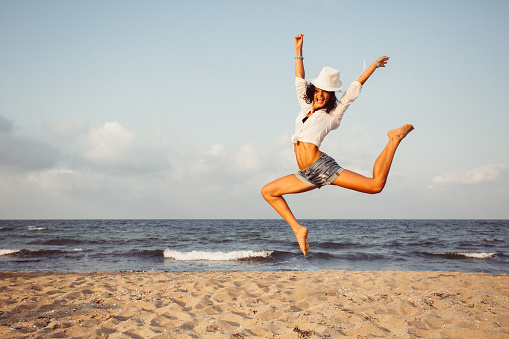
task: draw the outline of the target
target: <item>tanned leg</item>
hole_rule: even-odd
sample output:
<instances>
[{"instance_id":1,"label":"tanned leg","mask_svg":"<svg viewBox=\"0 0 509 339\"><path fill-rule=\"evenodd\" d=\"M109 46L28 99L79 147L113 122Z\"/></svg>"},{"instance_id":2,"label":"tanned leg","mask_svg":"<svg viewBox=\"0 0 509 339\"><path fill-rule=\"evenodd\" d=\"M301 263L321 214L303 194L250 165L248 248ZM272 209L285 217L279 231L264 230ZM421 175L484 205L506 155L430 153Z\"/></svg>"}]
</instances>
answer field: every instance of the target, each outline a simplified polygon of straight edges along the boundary
<instances>
[{"instance_id":1,"label":"tanned leg","mask_svg":"<svg viewBox=\"0 0 509 339\"><path fill-rule=\"evenodd\" d=\"M332 184L369 194L379 193L383 188L386 182L393 158L397 148L402 139L413 129L412 125L408 124L388 132L389 142L375 162L373 170L373 178L368 178L353 172L345 170L340 175ZM272 182L263 187L262 194L265 199L287 222L294 232L304 256L308 253L309 248L308 239L308 229L300 225L295 218L282 195L306 192L315 188L310 187L301 181L294 175L289 175Z\"/></svg>"},{"instance_id":2,"label":"tanned leg","mask_svg":"<svg viewBox=\"0 0 509 339\"><path fill-rule=\"evenodd\" d=\"M345 169L333 183L333 184L350 189L365 193L373 194L381 192L385 185L394 156L395 153L400 143L407 134L414 129L412 125L407 124L388 132L389 141L375 162L373 169L373 178L369 178Z\"/></svg>"},{"instance_id":3,"label":"tanned leg","mask_svg":"<svg viewBox=\"0 0 509 339\"><path fill-rule=\"evenodd\" d=\"M286 194L292 194L306 192L315 188L310 187L301 181L294 175L292 174L276 180L264 186L262 190L262 194L265 199L287 222L293 230L303 254L306 255L309 249L308 236L308 229L298 223L288 205L283 197Z\"/></svg>"}]
</instances>

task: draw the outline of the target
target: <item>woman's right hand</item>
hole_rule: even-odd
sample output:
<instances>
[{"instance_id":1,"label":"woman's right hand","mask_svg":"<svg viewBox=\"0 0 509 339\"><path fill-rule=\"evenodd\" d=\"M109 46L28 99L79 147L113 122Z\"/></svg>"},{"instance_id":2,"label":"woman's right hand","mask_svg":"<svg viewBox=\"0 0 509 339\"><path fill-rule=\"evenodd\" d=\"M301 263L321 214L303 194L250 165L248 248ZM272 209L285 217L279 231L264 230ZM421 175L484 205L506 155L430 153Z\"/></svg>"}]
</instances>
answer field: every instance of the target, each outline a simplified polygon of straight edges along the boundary
<instances>
[{"instance_id":1,"label":"woman's right hand","mask_svg":"<svg viewBox=\"0 0 509 339\"><path fill-rule=\"evenodd\" d=\"M303 34L300 34L296 36L295 35L294 42L296 50L302 52L303 40Z\"/></svg>"}]
</instances>

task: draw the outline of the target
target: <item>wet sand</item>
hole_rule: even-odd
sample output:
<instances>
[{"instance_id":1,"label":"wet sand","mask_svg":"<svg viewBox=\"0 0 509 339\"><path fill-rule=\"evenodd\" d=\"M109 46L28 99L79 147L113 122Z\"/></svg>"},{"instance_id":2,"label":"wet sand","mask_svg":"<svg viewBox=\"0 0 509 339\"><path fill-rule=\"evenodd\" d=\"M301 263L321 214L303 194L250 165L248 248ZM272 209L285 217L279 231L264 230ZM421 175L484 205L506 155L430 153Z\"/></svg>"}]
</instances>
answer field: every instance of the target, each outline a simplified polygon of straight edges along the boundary
<instances>
[{"instance_id":1,"label":"wet sand","mask_svg":"<svg viewBox=\"0 0 509 339\"><path fill-rule=\"evenodd\" d=\"M298 271L266 272L218 271L214 272L119 272L85 273L21 272L0 272L0 338L249 338L337 338L341 337L364 338L509 338L509 275L497 275L477 273L364 271Z\"/></svg>"}]
</instances>

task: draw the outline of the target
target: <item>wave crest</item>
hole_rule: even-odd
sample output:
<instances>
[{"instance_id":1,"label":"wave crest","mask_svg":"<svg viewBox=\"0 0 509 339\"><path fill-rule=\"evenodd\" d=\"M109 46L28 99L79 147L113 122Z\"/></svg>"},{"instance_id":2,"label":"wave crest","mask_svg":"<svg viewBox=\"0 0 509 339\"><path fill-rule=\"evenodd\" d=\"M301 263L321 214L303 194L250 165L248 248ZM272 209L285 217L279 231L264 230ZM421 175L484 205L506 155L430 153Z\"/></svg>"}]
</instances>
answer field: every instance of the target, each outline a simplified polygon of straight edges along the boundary
<instances>
[{"instance_id":1,"label":"wave crest","mask_svg":"<svg viewBox=\"0 0 509 339\"><path fill-rule=\"evenodd\" d=\"M491 258L497 255L497 253L487 252L441 252L437 253L428 253L431 255L441 256L446 258L457 259L465 258L486 259Z\"/></svg>"},{"instance_id":2,"label":"wave crest","mask_svg":"<svg viewBox=\"0 0 509 339\"><path fill-rule=\"evenodd\" d=\"M21 251L21 250L5 249L0 249L0 256L7 255L15 254Z\"/></svg>"},{"instance_id":3,"label":"wave crest","mask_svg":"<svg viewBox=\"0 0 509 339\"><path fill-rule=\"evenodd\" d=\"M28 225L28 230L30 231L34 231L47 230L47 228L45 227L29 226Z\"/></svg>"},{"instance_id":4,"label":"wave crest","mask_svg":"<svg viewBox=\"0 0 509 339\"><path fill-rule=\"evenodd\" d=\"M169 258L180 261L229 261L250 259L261 258L266 258L270 257L273 251L243 251L221 252L191 251L193 252L181 252L168 249L164 251L164 257Z\"/></svg>"}]
</instances>

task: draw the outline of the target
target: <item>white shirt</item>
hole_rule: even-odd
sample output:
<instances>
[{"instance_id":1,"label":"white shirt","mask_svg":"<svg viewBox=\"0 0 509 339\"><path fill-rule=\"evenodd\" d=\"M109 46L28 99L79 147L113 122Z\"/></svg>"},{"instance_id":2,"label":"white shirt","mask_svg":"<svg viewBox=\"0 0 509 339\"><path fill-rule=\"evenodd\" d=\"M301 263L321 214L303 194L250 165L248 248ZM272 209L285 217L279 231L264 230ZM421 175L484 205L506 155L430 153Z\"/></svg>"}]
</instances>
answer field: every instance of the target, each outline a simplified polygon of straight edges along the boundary
<instances>
[{"instance_id":1,"label":"white shirt","mask_svg":"<svg viewBox=\"0 0 509 339\"><path fill-rule=\"evenodd\" d=\"M357 80L353 82L341 98L335 109L328 114L325 109L316 110L303 124L303 120L312 109L312 103L309 104L302 98L306 91L307 81L297 77L295 83L297 95L301 110L298 115L295 122L296 128L295 133L292 137L292 142L295 144L300 141L314 144L319 148L324 138L330 131L338 128L345 112L349 106L360 94L362 86Z\"/></svg>"}]
</instances>

